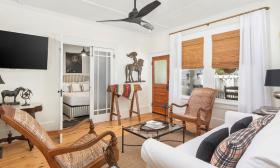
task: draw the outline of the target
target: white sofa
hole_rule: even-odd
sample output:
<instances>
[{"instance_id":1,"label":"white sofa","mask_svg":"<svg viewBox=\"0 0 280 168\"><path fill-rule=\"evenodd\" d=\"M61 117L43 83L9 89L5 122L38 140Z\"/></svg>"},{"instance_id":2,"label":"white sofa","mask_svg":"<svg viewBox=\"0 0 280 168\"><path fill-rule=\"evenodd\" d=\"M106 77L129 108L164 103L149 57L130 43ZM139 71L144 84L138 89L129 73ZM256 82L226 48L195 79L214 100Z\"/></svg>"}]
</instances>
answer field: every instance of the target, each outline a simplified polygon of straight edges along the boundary
<instances>
[{"instance_id":1,"label":"white sofa","mask_svg":"<svg viewBox=\"0 0 280 168\"><path fill-rule=\"evenodd\" d=\"M153 139L149 139L145 141L142 147L141 152L142 159L145 161L148 168L215 168L214 166L201 160L196 158L196 153L199 146L203 139L212 133L222 128L230 127L237 121L245 117L249 116L253 116L253 120L261 116L250 114L242 113L238 112L228 111L225 115L225 123L222 125L210 131L183 144L176 147L175 148ZM275 117L268 126L267 126L256 135L251 144L238 163L237 168L255 168L259 167L262 168L271 167L275 168L280 167L280 149L279 151L280 137L279 132L280 132L280 113L277 119ZM257 143L261 143L268 146L272 145L268 138L273 138L273 142L276 146L270 147L270 151L265 147L258 151L256 146L261 146ZM261 155L266 155L270 157L263 160ZM274 132L277 130L278 132L272 135L272 129ZM255 163L254 159L258 159L257 163ZM271 151L276 147L277 150ZM271 137L263 137L269 135ZM251 162L247 160L251 158ZM279 121L273 121L278 119ZM273 127L273 129L269 128L269 127ZM255 155L260 154L257 156Z\"/></svg>"}]
</instances>

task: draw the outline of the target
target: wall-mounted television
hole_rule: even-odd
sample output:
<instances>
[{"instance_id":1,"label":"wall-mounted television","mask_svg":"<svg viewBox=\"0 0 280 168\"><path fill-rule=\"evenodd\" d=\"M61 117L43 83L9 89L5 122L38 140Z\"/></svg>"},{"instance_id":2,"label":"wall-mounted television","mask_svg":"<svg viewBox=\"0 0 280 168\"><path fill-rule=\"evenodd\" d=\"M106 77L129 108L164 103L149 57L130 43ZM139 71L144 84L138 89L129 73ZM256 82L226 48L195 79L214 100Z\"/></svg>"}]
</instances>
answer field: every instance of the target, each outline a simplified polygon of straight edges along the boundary
<instances>
[{"instance_id":1,"label":"wall-mounted television","mask_svg":"<svg viewBox=\"0 0 280 168\"><path fill-rule=\"evenodd\" d=\"M48 39L47 37L43 37L31 35L17 33L4 31L0 31L0 68L4 68L25 69L47 69L48 55Z\"/></svg>"}]
</instances>

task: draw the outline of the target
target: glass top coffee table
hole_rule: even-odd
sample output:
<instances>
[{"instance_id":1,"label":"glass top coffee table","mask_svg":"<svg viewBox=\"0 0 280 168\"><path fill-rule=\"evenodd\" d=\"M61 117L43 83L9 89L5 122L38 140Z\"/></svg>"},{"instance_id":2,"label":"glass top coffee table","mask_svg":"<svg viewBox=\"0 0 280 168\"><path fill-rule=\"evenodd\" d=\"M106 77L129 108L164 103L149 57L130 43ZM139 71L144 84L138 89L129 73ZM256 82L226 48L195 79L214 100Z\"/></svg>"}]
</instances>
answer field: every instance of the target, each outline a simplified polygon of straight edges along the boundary
<instances>
[{"instance_id":1,"label":"glass top coffee table","mask_svg":"<svg viewBox=\"0 0 280 168\"><path fill-rule=\"evenodd\" d=\"M174 140L164 140L167 141L180 142L184 143L185 141L185 132L186 130L184 126L183 125L173 124L172 125L164 121L160 121L166 123L166 127L162 129L156 130L149 129L151 130L149 130L143 129L143 126L147 123L145 122L144 122L134 125L122 128L122 153L124 153L124 146L140 146L142 145L132 144L125 144L125 140L124 133L127 132L137 136L143 139L147 139L151 138L155 139L159 139L159 138L177 131L183 130L182 141ZM131 143L133 143L132 141Z\"/></svg>"}]
</instances>

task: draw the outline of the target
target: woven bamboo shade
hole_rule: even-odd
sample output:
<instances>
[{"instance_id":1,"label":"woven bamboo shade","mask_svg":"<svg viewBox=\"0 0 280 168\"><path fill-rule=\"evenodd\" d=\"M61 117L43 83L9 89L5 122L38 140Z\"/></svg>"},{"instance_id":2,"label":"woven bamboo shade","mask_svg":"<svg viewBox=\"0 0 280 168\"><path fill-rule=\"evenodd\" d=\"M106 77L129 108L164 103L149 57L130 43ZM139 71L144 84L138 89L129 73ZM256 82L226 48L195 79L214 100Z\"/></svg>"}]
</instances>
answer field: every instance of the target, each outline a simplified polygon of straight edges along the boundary
<instances>
[{"instance_id":1,"label":"woven bamboo shade","mask_svg":"<svg viewBox=\"0 0 280 168\"><path fill-rule=\"evenodd\" d=\"M213 35L212 38L213 45L212 52L212 68L234 69L239 67L240 42L240 30L235 30L233 31L227 32L219 34Z\"/></svg>"},{"instance_id":2,"label":"woven bamboo shade","mask_svg":"<svg viewBox=\"0 0 280 168\"><path fill-rule=\"evenodd\" d=\"M204 46L204 38L196 38L198 39L194 39L182 42L182 69L192 69L203 68L203 64Z\"/></svg>"}]
</instances>

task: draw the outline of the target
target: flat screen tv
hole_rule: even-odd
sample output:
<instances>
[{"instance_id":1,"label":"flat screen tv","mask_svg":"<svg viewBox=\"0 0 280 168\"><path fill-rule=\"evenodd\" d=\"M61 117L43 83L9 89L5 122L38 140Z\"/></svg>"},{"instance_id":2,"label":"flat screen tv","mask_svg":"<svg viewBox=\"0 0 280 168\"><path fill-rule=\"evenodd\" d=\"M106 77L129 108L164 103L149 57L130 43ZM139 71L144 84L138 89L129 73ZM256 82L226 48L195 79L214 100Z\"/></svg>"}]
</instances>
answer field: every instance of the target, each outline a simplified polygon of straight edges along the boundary
<instances>
[{"instance_id":1,"label":"flat screen tv","mask_svg":"<svg viewBox=\"0 0 280 168\"><path fill-rule=\"evenodd\" d=\"M25 69L47 69L48 55L48 38L44 37L37 36L17 33L4 31L0 31L0 68L4 68Z\"/></svg>"}]
</instances>

